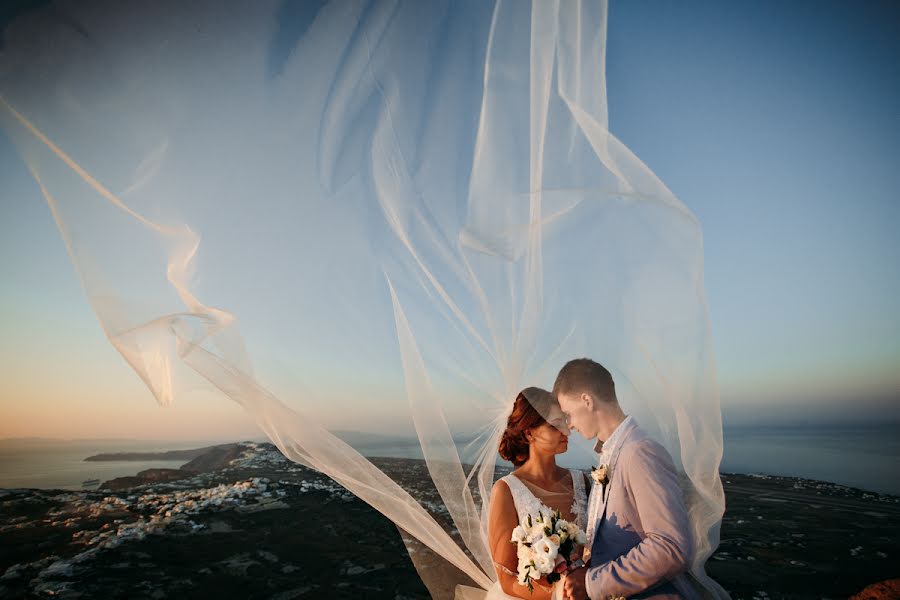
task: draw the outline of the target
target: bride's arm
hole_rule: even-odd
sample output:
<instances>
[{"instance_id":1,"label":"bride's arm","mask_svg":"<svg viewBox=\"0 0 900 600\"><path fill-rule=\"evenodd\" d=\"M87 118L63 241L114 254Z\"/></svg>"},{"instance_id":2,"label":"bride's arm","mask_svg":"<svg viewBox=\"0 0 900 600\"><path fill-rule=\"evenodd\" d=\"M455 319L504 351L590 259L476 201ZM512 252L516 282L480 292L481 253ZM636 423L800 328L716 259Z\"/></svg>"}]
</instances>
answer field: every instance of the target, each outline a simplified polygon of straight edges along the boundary
<instances>
[{"instance_id":1,"label":"bride's arm","mask_svg":"<svg viewBox=\"0 0 900 600\"><path fill-rule=\"evenodd\" d=\"M517 545L510 541L513 529L519 525L517 512L512 496L506 483L502 480L495 483L491 496L488 529L490 550L501 587L505 594L529 600L550 600L551 590L543 579L533 582L534 591L530 593L526 586L519 585L516 574L518 565Z\"/></svg>"}]
</instances>

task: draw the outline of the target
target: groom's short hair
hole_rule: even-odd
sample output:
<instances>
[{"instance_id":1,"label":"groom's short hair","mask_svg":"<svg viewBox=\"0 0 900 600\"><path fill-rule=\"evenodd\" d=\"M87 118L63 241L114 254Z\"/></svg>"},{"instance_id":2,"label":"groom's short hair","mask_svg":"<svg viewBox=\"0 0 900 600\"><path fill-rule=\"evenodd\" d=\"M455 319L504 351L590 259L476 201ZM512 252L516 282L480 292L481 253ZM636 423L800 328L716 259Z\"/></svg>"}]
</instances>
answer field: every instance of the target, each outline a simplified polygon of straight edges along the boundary
<instances>
[{"instance_id":1,"label":"groom's short hair","mask_svg":"<svg viewBox=\"0 0 900 600\"><path fill-rule=\"evenodd\" d=\"M573 359L564 365L557 376L553 389L554 396L559 394L590 393L599 400L606 401L616 401L614 380L608 370L598 363L588 358Z\"/></svg>"}]
</instances>

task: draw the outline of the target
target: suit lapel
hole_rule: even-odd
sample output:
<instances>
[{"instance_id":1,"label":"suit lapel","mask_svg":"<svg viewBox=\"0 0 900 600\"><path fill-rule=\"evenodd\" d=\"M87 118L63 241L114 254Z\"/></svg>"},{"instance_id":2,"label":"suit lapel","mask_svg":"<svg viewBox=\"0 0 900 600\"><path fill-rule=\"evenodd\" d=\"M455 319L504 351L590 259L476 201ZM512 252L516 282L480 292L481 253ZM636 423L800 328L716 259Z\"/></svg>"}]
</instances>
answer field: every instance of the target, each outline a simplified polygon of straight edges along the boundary
<instances>
[{"instance_id":1,"label":"suit lapel","mask_svg":"<svg viewBox=\"0 0 900 600\"><path fill-rule=\"evenodd\" d=\"M622 449L629 441L636 429L636 424L632 421L628 426L627 430L623 432L623 438L611 459L609 467L609 482L606 487L606 493L603 495L603 486L595 482L591 489L589 500L588 521L587 525L588 529L587 533L589 540L586 550L586 560L590 557L591 551L599 536L599 530L605 516L610 497L613 492L614 481L616 477L618 460ZM595 451L601 449L602 445L595 446Z\"/></svg>"},{"instance_id":2,"label":"suit lapel","mask_svg":"<svg viewBox=\"0 0 900 600\"><path fill-rule=\"evenodd\" d=\"M602 487L599 483L596 487L601 500L599 505L598 512L597 522L599 525L604 517L606 506L608 502L609 496L612 491L612 485L613 477L609 476L609 481L606 486L606 494L602 493Z\"/></svg>"},{"instance_id":3,"label":"suit lapel","mask_svg":"<svg viewBox=\"0 0 900 600\"><path fill-rule=\"evenodd\" d=\"M601 501L600 490L597 484L592 486L588 501L588 517L586 525L586 533L588 537L587 543L585 549L585 561L589 559L592 547L597 535L600 522L600 516L599 512Z\"/></svg>"},{"instance_id":4,"label":"suit lapel","mask_svg":"<svg viewBox=\"0 0 900 600\"><path fill-rule=\"evenodd\" d=\"M602 495L602 488L599 484L594 487L601 496L602 501L599 507L596 522L598 526L602 521L605 516L606 509L609 502L610 495L614 492L614 483L618 476L617 467L622 451L629 442L635 429L633 422L628 425L628 429L623 434L622 440L612 456L608 471L608 476L609 480L606 486L606 493Z\"/></svg>"}]
</instances>

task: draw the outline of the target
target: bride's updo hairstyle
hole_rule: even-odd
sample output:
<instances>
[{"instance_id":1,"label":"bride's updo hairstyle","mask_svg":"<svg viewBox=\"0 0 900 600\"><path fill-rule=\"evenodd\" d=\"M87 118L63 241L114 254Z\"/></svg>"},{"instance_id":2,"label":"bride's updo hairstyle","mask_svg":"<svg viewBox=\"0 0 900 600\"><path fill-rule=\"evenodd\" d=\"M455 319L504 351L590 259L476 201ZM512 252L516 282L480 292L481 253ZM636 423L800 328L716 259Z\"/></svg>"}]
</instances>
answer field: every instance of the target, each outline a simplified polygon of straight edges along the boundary
<instances>
[{"instance_id":1,"label":"bride's updo hairstyle","mask_svg":"<svg viewBox=\"0 0 900 600\"><path fill-rule=\"evenodd\" d=\"M517 468L525 463L529 455L529 444L526 434L527 430L536 428L548 422L541 416L547 414L551 405L557 402L548 391L534 387L530 387L521 391L515 399L512 411L507 420L507 426L501 437L498 452L502 458L513 463Z\"/></svg>"}]
</instances>

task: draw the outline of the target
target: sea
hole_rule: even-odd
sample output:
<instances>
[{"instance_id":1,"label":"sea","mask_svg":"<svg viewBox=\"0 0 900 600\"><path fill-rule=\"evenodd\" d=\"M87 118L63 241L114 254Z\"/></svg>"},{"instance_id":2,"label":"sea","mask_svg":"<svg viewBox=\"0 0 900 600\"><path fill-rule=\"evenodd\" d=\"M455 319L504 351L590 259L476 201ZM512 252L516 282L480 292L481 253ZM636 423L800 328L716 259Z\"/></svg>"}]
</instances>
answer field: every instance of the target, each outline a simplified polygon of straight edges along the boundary
<instances>
[{"instance_id":1,"label":"sea","mask_svg":"<svg viewBox=\"0 0 900 600\"><path fill-rule=\"evenodd\" d=\"M126 440L65 440L34 438L0 439L0 488L30 488L75 490L90 489L97 486L83 488L82 483L88 480L97 479L101 482L118 477L135 475L139 471L151 468L178 468L188 460L112 461L85 462L85 458L102 453L125 452L158 452L205 447L217 443L205 441L148 441Z\"/></svg>"},{"instance_id":2,"label":"sea","mask_svg":"<svg viewBox=\"0 0 900 600\"><path fill-rule=\"evenodd\" d=\"M764 426L726 428L724 434L724 454L720 470L728 473L765 474L821 480L879 493L900 495L900 425L890 424L852 427L784 427ZM82 489L83 481L93 479L105 480L131 475L148 468L178 468L187 461L131 461L85 462L86 457L104 452L150 452L204 447L224 441L54 440L39 439L0 439L0 488ZM375 443L367 437L363 443L349 440L363 455L421 459L421 450L415 442L384 438ZM460 444L460 455L464 456L470 448ZM583 454L575 462L585 462L588 456ZM588 466L568 464L561 459L562 466Z\"/></svg>"},{"instance_id":3,"label":"sea","mask_svg":"<svg viewBox=\"0 0 900 600\"><path fill-rule=\"evenodd\" d=\"M724 432L724 454L720 471L724 472L753 473L805 478L832 482L865 490L900 496L900 423L887 423L876 425L862 425L850 427L828 426L807 427L801 426L764 426L726 428Z\"/></svg>"}]
</instances>

